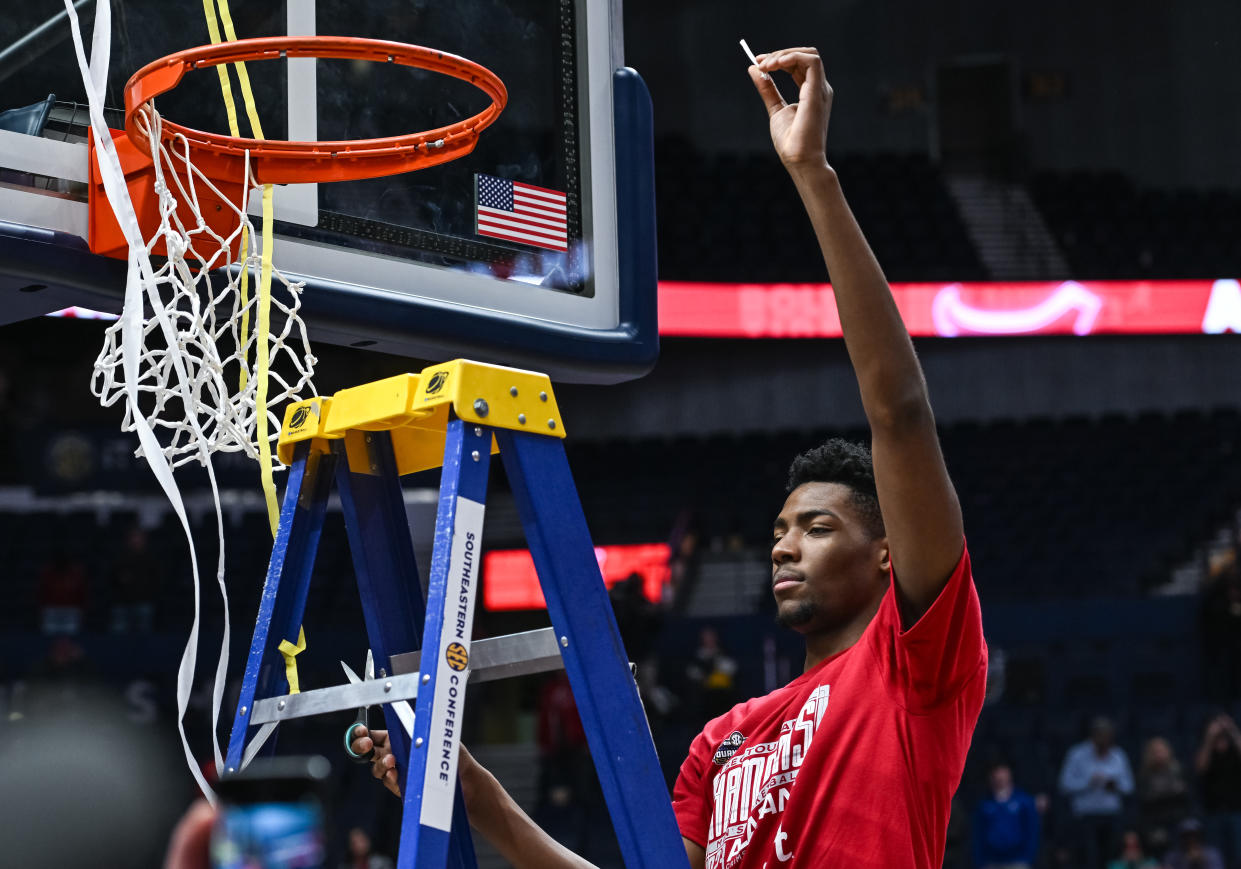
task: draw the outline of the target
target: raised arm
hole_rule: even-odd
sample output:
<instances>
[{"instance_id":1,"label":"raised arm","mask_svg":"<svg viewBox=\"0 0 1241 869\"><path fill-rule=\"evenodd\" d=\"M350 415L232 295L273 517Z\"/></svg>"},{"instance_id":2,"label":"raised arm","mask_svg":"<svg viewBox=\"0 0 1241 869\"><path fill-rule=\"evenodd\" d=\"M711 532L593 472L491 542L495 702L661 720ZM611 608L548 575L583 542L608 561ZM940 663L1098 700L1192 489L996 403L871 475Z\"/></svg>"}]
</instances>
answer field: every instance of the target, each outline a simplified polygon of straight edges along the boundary
<instances>
[{"instance_id":1,"label":"raised arm","mask_svg":"<svg viewBox=\"0 0 1241 869\"><path fill-rule=\"evenodd\" d=\"M943 461L923 374L885 278L846 201L835 172L827 162L825 148L832 96L817 49L793 48L758 56L759 64L748 71L768 110L773 145L795 184L813 224L835 294L847 350L854 369L871 432L876 486L906 627L918 619L935 600L963 553L963 527L959 503ZM799 102L786 104L769 76L778 71L788 72L799 89Z\"/></svg>"}]
</instances>

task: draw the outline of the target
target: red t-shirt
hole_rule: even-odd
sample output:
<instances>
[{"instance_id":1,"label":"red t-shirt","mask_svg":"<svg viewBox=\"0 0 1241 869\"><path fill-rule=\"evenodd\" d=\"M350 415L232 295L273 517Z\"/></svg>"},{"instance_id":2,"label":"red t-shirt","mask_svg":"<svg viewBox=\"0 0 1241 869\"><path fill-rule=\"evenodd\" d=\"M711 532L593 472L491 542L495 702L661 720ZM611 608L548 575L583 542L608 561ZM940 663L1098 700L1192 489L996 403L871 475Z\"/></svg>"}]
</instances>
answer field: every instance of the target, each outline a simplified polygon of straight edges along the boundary
<instances>
[{"instance_id":1,"label":"red t-shirt","mask_svg":"<svg viewBox=\"0 0 1241 869\"><path fill-rule=\"evenodd\" d=\"M966 551L933 605L911 629L902 632L894 586L889 588L876 614L857 643L770 694L743 703L708 723L692 744L674 789L674 808L682 836L706 848L706 869L930 869L941 866L952 795L959 784L969 744L984 699L987 659L979 603Z\"/></svg>"}]
</instances>

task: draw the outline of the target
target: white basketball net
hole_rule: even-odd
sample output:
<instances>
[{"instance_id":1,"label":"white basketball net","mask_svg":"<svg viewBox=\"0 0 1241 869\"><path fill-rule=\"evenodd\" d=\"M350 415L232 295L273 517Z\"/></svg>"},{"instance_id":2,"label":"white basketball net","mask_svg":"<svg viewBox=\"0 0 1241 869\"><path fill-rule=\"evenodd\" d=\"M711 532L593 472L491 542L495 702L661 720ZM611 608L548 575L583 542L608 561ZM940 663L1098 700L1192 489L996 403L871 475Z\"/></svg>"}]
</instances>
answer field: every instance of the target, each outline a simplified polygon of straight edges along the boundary
<instances>
[{"instance_id":1,"label":"white basketball net","mask_svg":"<svg viewBox=\"0 0 1241 869\"><path fill-rule=\"evenodd\" d=\"M258 441L259 354L265 350L269 360L266 404L269 440L277 440L282 422L279 414L285 402L316 394L311 380L316 360L311 352L304 324L298 314L303 283L291 281L272 267L270 333L266 348L259 347L259 274L261 263L260 237L247 214L249 192L254 186L247 155L242 201L232 204L191 161L188 142L180 134L170 143L163 143L159 113L150 104L134 117L153 146L155 189L160 201L161 227L146 240L149 253L160 239L167 245L167 261L154 272L154 285L144 284L143 337L136 384L141 404L136 408L127 399L123 367L122 320L111 325L94 367L91 388L103 406L124 404L123 430L135 431L134 412L141 413L155 432L172 466L204 459L204 452L242 452L259 462L261 454ZM207 187L231 209L229 235L221 236L204 222L198 196ZM155 294L174 323L178 347L170 349L150 300ZM178 213L179 203L190 203L198 223L185 226ZM179 386L174 364L178 355L187 374L188 391ZM283 467L272 457L273 471Z\"/></svg>"}]
</instances>

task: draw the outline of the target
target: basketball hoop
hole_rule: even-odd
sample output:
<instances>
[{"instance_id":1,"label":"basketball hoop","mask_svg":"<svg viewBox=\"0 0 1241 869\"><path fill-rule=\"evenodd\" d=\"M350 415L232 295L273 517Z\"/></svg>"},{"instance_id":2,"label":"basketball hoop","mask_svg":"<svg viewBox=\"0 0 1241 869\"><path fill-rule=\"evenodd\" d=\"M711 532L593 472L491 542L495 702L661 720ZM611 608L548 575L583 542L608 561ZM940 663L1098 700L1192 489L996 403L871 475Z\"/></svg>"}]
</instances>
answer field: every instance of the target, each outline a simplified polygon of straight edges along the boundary
<instances>
[{"instance_id":1,"label":"basketball hoop","mask_svg":"<svg viewBox=\"0 0 1241 869\"><path fill-rule=\"evenodd\" d=\"M248 193L259 185L356 180L403 173L455 160L474 151L480 133L495 121L507 103L507 89L495 73L465 58L424 47L380 40L329 36L240 39L181 51L148 64L131 77L125 88L125 131L110 131L147 253L167 257L146 293L157 294L180 324L176 332L189 378L192 405L170 385L180 380L169 348L160 345L161 330L150 320L144 329L139 388L152 404L140 411L163 437L164 452L174 466L201 456L196 438L201 430L211 451L240 451L277 469L268 447L279 431L281 405L310 387L314 361L299 314L301 284L290 281L271 265L268 232L261 252L248 213ZM274 141L204 132L161 118L153 101L177 87L187 72L222 65L283 58L330 58L394 64L439 73L473 84L492 100L489 106L474 116L435 129L386 138L314 142ZM122 231L107 196L92 139L88 244L93 252L120 258L133 257L132 240ZM120 325L108 333L91 388L107 406L125 395ZM247 274L261 270L257 285L285 288L282 293L247 293ZM267 302L282 316L268 334L262 326ZM268 372L275 388L267 395Z\"/></svg>"},{"instance_id":2,"label":"basketball hoop","mask_svg":"<svg viewBox=\"0 0 1241 869\"><path fill-rule=\"evenodd\" d=\"M166 148L178 143L210 186L198 192L209 200L206 208L188 209L186 198L178 204L182 224L201 220L225 239L230 215L221 200L239 202L242 184L249 178L253 185L357 180L398 174L449 162L473 152L480 133L496 120L507 104L507 90L496 73L466 58L420 46L373 39L326 36L258 38L223 42L178 52L146 65L132 76L125 86L125 132L112 132L144 237L159 224L159 204L154 198L153 139ZM475 85L491 99L491 105L472 117L433 130L391 137L354 140L306 142L254 139L204 132L153 116L155 98L173 90L188 71L233 63L283 58L323 58L360 60L399 65L444 74ZM107 203L92 146L88 243L92 252L120 258L128 256L128 245ZM152 251L166 256L167 250L160 239Z\"/></svg>"},{"instance_id":3,"label":"basketball hoop","mask_svg":"<svg viewBox=\"0 0 1241 869\"><path fill-rule=\"evenodd\" d=\"M191 148L208 154L221 169L221 177L237 177L248 152L252 175L258 185L356 180L402 173L454 160L473 151L481 131L493 123L507 104L507 90L497 75L481 65L455 55L415 45L360 38L319 36L255 38L215 44L178 52L147 65L134 74L125 87L126 133L141 152L152 155L147 129L135 122L136 114L153 99L174 89L187 71L229 63L286 58L345 59L389 63L448 75L479 87L493 102L474 116L434 130L392 137L342 141L296 142L238 138L199 131L164 120L161 131L165 141L183 138Z\"/></svg>"}]
</instances>

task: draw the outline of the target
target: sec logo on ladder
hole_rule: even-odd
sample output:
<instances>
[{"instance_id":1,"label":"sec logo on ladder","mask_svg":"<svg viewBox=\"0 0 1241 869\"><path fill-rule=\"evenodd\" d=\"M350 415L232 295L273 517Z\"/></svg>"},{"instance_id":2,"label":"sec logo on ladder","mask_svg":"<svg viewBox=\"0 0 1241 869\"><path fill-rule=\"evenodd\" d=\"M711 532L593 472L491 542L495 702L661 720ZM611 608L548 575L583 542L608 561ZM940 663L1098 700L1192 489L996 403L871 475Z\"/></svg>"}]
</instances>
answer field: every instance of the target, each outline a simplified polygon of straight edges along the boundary
<instances>
[{"instance_id":1,"label":"sec logo on ladder","mask_svg":"<svg viewBox=\"0 0 1241 869\"><path fill-rule=\"evenodd\" d=\"M453 670L462 671L468 666L469 656L467 649L461 643L453 642L445 649L445 660Z\"/></svg>"}]
</instances>

